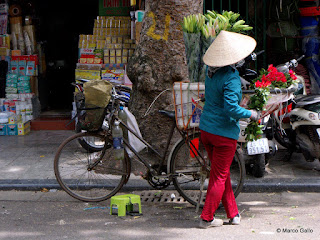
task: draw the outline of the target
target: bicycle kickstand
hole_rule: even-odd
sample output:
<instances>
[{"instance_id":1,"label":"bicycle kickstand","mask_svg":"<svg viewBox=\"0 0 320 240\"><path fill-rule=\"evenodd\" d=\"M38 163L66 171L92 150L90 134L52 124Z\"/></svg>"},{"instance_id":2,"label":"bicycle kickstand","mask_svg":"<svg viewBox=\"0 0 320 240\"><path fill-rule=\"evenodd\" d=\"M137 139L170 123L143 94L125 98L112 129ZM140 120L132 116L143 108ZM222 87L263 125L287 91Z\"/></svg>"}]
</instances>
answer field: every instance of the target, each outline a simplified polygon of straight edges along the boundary
<instances>
[{"instance_id":1,"label":"bicycle kickstand","mask_svg":"<svg viewBox=\"0 0 320 240\"><path fill-rule=\"evenodd\" d=\"M202 203L203 195L204 183L207 176L206 174L202 173L200 175L200 193L198 201L196 207L196 213L198 213L200 207L201 201Z\"/></svg>"}]
</instances>

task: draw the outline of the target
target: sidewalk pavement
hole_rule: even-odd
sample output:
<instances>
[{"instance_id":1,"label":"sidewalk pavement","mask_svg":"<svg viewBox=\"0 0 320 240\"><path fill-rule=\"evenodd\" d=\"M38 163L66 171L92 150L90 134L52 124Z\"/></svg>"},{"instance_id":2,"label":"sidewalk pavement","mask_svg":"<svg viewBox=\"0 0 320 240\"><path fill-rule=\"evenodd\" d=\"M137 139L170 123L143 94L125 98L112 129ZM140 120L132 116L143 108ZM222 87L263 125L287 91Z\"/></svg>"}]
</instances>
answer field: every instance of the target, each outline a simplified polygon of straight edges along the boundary
<instances>
[{"instance_id":1,"label":"sidewalk pavement","mask_svg":"<svg viewBox=\"0 0 320 240\"><path fill-rule=\"evenodd\" d=\"M224 225L218 228L198 229L200 212L196 213L194 206L184 202L172 201L164 202L154 197L147 201L143 193L151 194L156 191L137 191L132 193L142 195L142 216L129 216L121 217L109 214L110 200L97 203L85 203L72 198L64 192L59 190L55 192L13 191L0 191L0 223L0 239L11 240L28 240L32 239L52 240L61 239L84 240L116 240L120 239L131 240L159 240L230 239L242 240L253 239L263 240L276 239L290 239L309 240L319 238L320 206L319 201L320 193L300 193L294 192L266 193L241 193L236 200L242 217L241 224L237 226L228 224L228 220L223 208L219 208L216 212L216 217L223 219ZM165 195L171 195L173 191L160 191Z\"/></svg>"},{"instance_id":2,"label":"sidewalk pavement","mask_svg":"<svg viewBox=\"0 0 320 240\"><path fill-rule=\"evenodd\" d=\"M0 190L9 190L13 189L20 190L39 190L43 188L52 189L60 189L53 172L53 162L55 153L60 143L75 132L71 131L66 131L62 130L56 131L33 131L24 136L0 136L0 162L1 166L0 173ZM255 178L251 176L247 176L245 182L243 192L254 192L258 191L265 192L283 191L288 190L292 191L315 192L320 192L320 165L319 161L309 163L304 160L302 154L294 153L290 161L285 160L285 149L280 149L276 156L270 159L269 165L266 167L267 173L263 178ZM136 181L132 177L124 189L139 189L141 190L152 189L145 180Z\"/></svg>"}]
</instances>

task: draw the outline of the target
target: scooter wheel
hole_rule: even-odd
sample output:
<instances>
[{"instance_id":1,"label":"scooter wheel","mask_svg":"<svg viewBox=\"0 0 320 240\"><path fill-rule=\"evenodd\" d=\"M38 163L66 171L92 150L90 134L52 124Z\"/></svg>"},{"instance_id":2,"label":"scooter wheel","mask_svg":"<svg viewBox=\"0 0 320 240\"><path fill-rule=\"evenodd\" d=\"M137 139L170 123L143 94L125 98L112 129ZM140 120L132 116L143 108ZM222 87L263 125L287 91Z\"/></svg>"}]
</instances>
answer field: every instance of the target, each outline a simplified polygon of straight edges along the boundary
<instances>
[{"instance_id":1,"label":"scooter wheel","mask_svg":"<svg viewBox=\"0 0 320 240\"><path fill-rule=\"evenodd\" d=\"M256 157L254 165L252 171L252 175L255 177L259 178L264 176L265 172L265 160L266 162L265 158L265 154L258 154L260 155L256 155Z\"/></svg>"}]
</instances>

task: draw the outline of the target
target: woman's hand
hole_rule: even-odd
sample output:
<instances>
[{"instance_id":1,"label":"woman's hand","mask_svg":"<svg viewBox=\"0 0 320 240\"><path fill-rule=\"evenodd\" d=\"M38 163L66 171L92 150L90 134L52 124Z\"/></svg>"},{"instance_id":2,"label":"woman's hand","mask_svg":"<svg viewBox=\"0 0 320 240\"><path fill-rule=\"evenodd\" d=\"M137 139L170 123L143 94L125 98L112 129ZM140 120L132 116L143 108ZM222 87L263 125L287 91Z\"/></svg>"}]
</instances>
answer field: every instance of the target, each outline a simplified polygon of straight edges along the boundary
<instances>
[{"instance_id":1,"label":"woman's hand","mask_svg":"<svg viewBox=\"0 0 320 240\"><path fill-rule=\"evenodd\" d=\"M251 113L250 119L254 121L258 121L261 117L261 112L255 110L251 110L250 109Z\"/></svg>"}]
</instances>

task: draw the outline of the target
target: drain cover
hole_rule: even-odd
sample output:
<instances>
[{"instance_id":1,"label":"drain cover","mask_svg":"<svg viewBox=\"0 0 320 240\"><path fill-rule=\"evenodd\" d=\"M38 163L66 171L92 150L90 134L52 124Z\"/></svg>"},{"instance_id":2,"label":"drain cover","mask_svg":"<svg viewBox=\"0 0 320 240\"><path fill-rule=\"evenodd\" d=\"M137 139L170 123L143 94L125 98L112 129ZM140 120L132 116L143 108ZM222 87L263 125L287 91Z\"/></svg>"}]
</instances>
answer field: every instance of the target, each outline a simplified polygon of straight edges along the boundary
<instances>
[{"instance_id":1,"label":"drain cover","mask_svg":"<svg viewBox=\"0 0 320 240\"><path fill-rule=\"evenodd\" d=\"M176 191L162 191L151 190L147 191L144 191L140 193L139 193L142 202L157 202L180 203L189 203ZM206 193L202 194L204 195L203 198L201 202L204 203Z\"/></svg>"}]
</instances>

